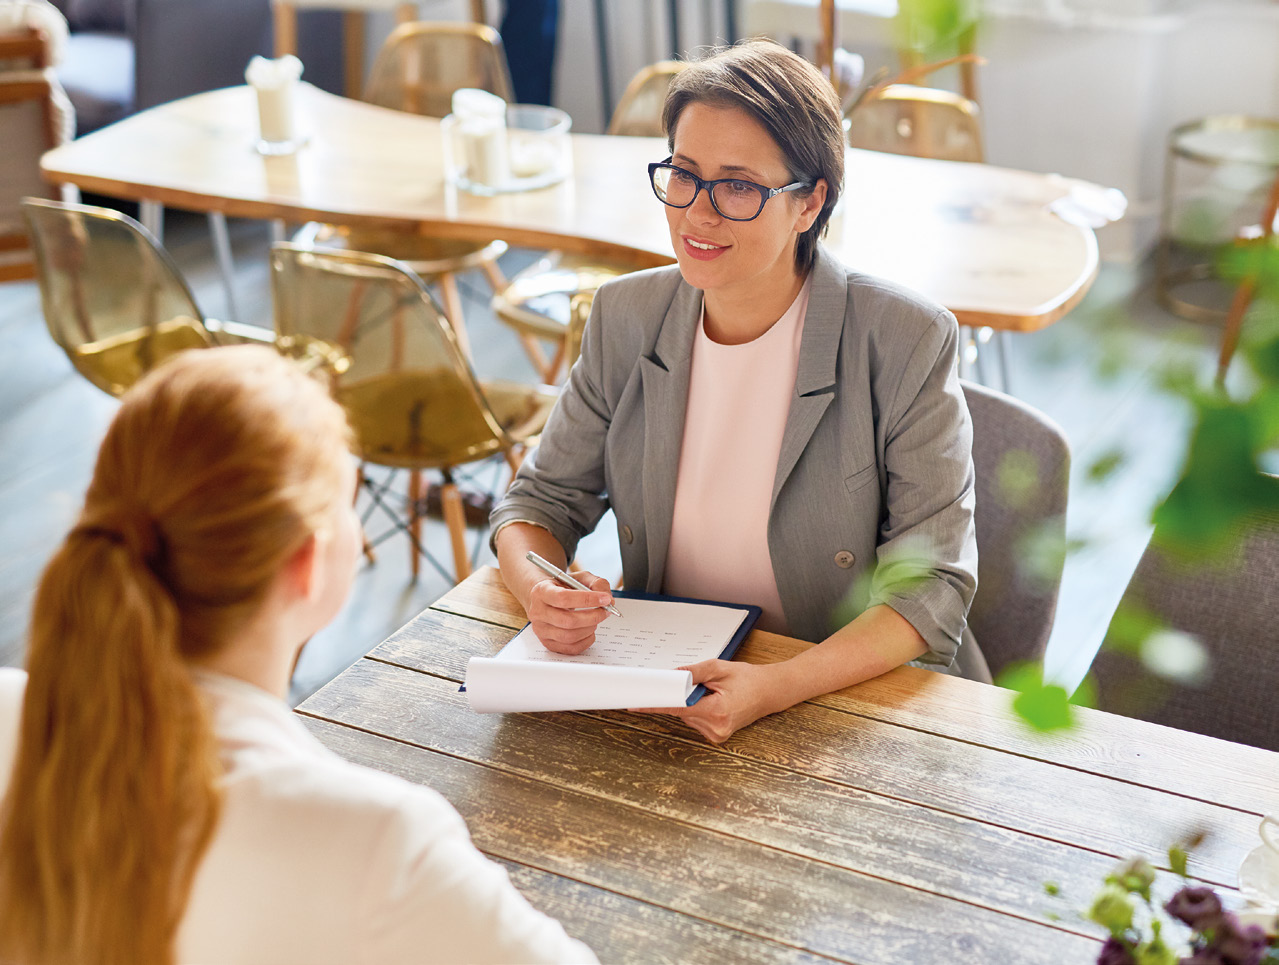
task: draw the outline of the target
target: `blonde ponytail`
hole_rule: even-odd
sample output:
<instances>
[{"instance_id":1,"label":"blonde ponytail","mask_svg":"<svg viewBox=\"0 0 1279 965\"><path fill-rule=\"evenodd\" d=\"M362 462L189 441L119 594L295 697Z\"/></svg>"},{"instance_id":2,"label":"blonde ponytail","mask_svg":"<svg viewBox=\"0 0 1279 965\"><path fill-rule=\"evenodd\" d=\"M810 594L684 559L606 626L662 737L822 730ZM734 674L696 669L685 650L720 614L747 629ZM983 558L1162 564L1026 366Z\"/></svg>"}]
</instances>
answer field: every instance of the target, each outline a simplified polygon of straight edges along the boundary
<instances>
[{"instance_id":1,"label":"blonde ponytail","mask_svg":"<svg viewBox=\"0 0 1279 965\"><path fill-rule=\"evenodd\" d=\"M124 401L103 444L82 518L45 569L33 608L27 686L14 773L0 815L0 960L43 965L169 963L198 864L216 828L220 802L217 743L185 659L217 648L256 607L282 564L314 531L336 497L347 431L340 411L317 386L265 349L239 348L188 352L143 381Z\"/></svg>"}]
</instances>

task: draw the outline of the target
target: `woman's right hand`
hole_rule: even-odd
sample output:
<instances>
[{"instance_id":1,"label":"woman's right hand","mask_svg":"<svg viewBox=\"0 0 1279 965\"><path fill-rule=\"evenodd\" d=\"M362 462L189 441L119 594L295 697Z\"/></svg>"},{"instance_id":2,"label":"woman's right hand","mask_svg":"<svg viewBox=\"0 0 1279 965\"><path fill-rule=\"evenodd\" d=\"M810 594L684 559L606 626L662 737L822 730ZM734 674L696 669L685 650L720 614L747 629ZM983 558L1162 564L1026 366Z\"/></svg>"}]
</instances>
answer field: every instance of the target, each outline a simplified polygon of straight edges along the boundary
<instances>
[{"instance_id":1,"label":"woman's right hand","mask_svg":"<svg viewBox=\"0 0 1279 965\"><path fill-rule=\"evenodd\" d=\"M583 570L572 575L591 590L585 591L565 587L549 577L534 584L529 593L526 609L533 631L545 647L552 652L572 655L582 653L594 643L596 629L601 622L611 616L604 607L613 602L610 584L606 579Z\"/></svg>"}]
</instances>

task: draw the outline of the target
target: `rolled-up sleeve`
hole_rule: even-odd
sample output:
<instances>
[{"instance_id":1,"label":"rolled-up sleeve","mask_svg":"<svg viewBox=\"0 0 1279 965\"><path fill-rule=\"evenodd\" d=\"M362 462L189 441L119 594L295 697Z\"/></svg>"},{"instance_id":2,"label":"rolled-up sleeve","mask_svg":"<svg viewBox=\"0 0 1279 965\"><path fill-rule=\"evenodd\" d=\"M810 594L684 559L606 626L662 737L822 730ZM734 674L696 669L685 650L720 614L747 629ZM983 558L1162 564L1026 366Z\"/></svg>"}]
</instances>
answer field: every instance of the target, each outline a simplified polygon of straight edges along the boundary
<instances>
[{"instance_id":1,"label":"rolled-up sleeve","mask_svg":"<svg viewBox=\"0 0 1279 965\"><path fill-rule=\"evenodd\" d=\"M888 605L908 621L929 646L921 662L948 665L954 660L977 584L977 549L973 515L975 502L971 423L955 367L958 332L954 316L943 310L921 334L886 412L885 457L887 480L886 506L869 603Z\"/></svg>"}]
</instances>

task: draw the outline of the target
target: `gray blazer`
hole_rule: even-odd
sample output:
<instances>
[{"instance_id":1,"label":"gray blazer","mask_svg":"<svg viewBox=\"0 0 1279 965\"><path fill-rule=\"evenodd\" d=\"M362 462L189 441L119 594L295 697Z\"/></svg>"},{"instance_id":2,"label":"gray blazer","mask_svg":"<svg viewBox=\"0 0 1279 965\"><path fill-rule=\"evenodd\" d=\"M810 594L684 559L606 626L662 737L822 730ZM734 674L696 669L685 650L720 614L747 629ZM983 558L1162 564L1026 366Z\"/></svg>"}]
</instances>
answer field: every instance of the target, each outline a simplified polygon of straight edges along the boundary
<instances>
[{"instance_id":1,"label":"gray blazer","mask_svg":"<svg viewBox=\"0 0 1279 965\"><path fill-rule=\"evenodd\" d=\"M955 370L957 326L951 313L891 283L849 271L820 247L803 331L797 377L774 477L767 541L781 602L792 635L818 642L871 604L886 603L908 620L928 643L927 662L949 665L955 656L977 582L971 424ZM572 559L577 543L611 506L616 515L626 587L662 591L690 375L691 349L700 313L701 292L684 283L676 267L629 274L600 288L584 335L581 353L540 441L490 518L494 532L509 521L529 521L549 529Z\"/></svg>"}]
</instances>

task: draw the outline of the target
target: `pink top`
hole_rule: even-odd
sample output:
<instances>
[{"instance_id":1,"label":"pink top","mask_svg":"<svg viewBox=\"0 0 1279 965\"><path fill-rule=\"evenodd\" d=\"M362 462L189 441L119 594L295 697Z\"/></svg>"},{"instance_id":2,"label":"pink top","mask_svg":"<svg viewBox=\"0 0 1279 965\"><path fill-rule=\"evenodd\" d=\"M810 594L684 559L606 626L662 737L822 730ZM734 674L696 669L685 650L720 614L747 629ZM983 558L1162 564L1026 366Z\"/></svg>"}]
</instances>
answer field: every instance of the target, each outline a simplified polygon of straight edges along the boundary
<instances>
[{"instance_id":1,"label":"pink top","mask_svg":"<svg viewBox=\"0 0 1279 965\"><path fill-rule=\"evenodd\" d=\"M664 592L672 595L759 605L763 609L759 627L780 634L788 631L769 554L767 529L774 478L796 378L803 325L809 298L810 278L782 317L762 335L747 344L727 345L714 342L704 332L704 309L694 340L687 406L677 479L672 526L664 579Z\"/></svg>"}]
</instances>

